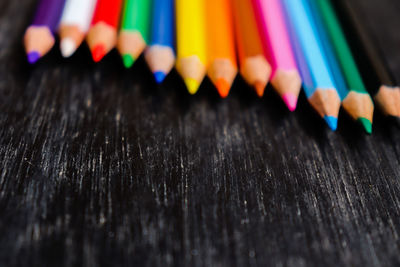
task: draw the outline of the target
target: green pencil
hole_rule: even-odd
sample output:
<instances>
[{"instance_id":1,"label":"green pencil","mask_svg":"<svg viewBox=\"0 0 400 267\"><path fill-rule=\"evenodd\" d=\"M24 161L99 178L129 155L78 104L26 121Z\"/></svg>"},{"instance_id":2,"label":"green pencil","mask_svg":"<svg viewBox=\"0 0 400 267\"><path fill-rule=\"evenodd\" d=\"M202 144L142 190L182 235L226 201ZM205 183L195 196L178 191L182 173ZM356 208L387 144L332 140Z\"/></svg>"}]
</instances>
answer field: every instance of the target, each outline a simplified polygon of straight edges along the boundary
<instances>
[{"instance_id":1,"label":"green pencil","mask_svg":"<svg viewBox=\"0 0 400 267\"><path fill-rule=\"evenodd\" d=\"M135 61L145 49L148 41L150 29L150 24L151 0L126 0L125 3L118 42L117 46L123 60L124 66L127 68L131 67Z\"/></svg>"},{"instance_id":2,"label":"green pencil","mask_svg":"<svg viewBox=\"0 0 400 267\"><path fill-rule=\"evenodd\" d=\"M360 73L350 47L348 43L343 30L332 6L331 0L310 0L317 8L320 14L327 33L344 76L347 87L347 92L342 98L342 106L352 118L360 122L368 133L371 133L374 107L372 99L367 90Z\"/></svg>"}]
</instances>

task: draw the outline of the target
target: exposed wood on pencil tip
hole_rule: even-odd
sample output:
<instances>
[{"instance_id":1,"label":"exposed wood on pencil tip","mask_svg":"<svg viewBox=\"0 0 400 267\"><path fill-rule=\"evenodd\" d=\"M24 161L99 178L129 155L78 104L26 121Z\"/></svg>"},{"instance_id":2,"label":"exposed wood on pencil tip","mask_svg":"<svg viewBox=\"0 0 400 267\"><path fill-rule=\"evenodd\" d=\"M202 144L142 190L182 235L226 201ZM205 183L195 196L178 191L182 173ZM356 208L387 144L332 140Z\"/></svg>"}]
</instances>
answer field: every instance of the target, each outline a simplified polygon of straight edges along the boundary
<instances>
[{"instance_id":1,"label":"exposed wood on pencil tip","mask_svg":"<svg viewBox=\"0 0 400 267\"><path fill-rule=\"evenodd\" d=\"M85 35L85 33L84 32L80 30L79 26L73 25L61 25L59 28L59 34L61 42L60 43L60 47L63 54L63 56L67 57L71 56L74 51L78 48L84 39Z\"/></svg>"},{"instance_id":2,"label":"exposed wood on pencil tip","mask_svg":"<svg viewBox=\"0 0 400 267\"><path fill-rule=\"evenodd\" d=\"M117 48L121 55L129 54L135 59L139 57L146 47L146 43L140 32L136 31L134 31L122 30L119 35L118 37L117 44Z\"/></svg>"},{"instance_id":3,"label":"exposed wood on pencil tip","mask_svg":"<svg viewBox=\"0 0 400 267\"><path fill-rule=\"evenodd\" d=\"M160 83L164 80L165 76L173 69L175 62L175 54L172 48L168 46L154 45L148 47L144 55L147 63L150 69L154 75L157 82Z\"/></svg>"},{"instance_id":4,"label":"exposed wood on pencil tip","mask_svg":"<svg viewBox=\"0 0 400 267\"><path fill-rule=\"evenodd\" d=\"M319 114L322 118L326 117L327 116L336 118L338 117L341 101L339 96L336 90L335 89L331 89L317 88L313 95L309 98L309 102Z\"/></svg>"},{"instance_id":5,"label":"exposed wood on pencil tip","mask_svg":"<svg viewBox=\"0 0 400 267\"><path fill-rule=\"evenodd\" d=\"M271 83L274 87L277 92L282 98L286 105L290 111L294 111L296 109L298 96L300 92L302 83L301 78L297 70L292 70L288 71L284 70L277 70L274 76L271 80Z\"/></svg>"},{"instance_id":6,"label":"exposed wood on pencil tip","mask_svg":"<svg viewBox=\"0 0 400 267\"><path fill-rule=\"evenodd\" d=\"M361 118L364 118L368 120L372 123L373 118L374 106L372 100L368 94L364 93L359 93L355 91L351 90L348 94L344 100L343 99L342 105L343 107L350 116L355 120L357 120Z\"/></svg>"},{"instance_id":7,"label":"exposed wood on pencil tip","mask_svg":"<svg viewBox=\"0 0 400 267\"><path fill-rule=\"evenodd\" d=\"M228 95L231 87L237 74L237 67L233 64L231 60L223 58L218 58L209 64L208 75L216 87L221 97L224 98Z\"/></svg>"},{"instance_id":8,"label":"exposed wood on pencil tip","mask_svg":"<svg viewBox=\"0 0 400 267\"><path fill-rule=\"evenodd\" d=\"M195 93L206 74L206 70L205 66L199 58L199 57L195 55L187 57L178 59L176 64L177 70L180 74L184 80L188 88L190 93Z\"/></svg>"},{"instance_id":9,"label":"exposed wood on pencil tip","mask_svg":"<svg viewBox=\"0 0 400 267\"><path fill-rule=\"evenodd\" d=\"M383 85L379 88L378 92L374 97L374 99L384 114L391 116L398 117L400 117L400 88L398 87L392 87Z\"/></svg>"},{"instance_id":10,"label":"exposed wood on pencil tip","mask_svg":"<svg viewBox=\"0 0 400 267\"><path fill-rule=\"evenodd\" d=\"M115 28L109 25L104 22L99 22L93 26L89 31L86 39L94 60L96 62L100 61L104 56L106 54L115 47L117 39L117 34Z\"/></svg>"},{"instance_id":11,"label":"exposed wood on pencil tip","mask_svg":"<svg viewBox=\"0 0 400 267\"><path fill-rule=\"evenodd\" d=\"M257 55L257 56L246 58L244 62L240 68L240 72L243 77L247 83L251 85L255 88L258 95L262 97L264 90L268 83L271 73L271 67L263 55Z\"/></svg>"},{"instance_id":12,"label":"exposed wood on pencil tip","mask_svg":"<svg viewBox=\"0 0 400 267\"><path fill-rule=\"evenodd\" d=\"M30 63L34 63L41 57L50 51L53 46L54 46L55 40L53 35L49 28L45 26L30 26L26 31L24 37L25 50L28 56L28 60Z\"/></svg>"}]
</instances>

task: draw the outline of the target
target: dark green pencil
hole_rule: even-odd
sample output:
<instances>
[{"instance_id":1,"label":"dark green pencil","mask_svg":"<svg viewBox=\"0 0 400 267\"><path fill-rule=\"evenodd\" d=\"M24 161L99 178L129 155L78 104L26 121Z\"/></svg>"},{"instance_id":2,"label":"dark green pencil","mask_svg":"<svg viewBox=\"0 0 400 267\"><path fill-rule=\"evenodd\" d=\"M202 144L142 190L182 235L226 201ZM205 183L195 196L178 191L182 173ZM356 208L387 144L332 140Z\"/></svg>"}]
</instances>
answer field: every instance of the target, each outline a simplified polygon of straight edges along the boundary
<instances>
[{"instance_id":1,"label":"dark green pencil","mask_svg":"<svg viewBox=\"0 0 400 267\"><path fill-rule=\"evenodd\" d=\"M368 22L360 11L354 8L353 1L345 0L336 0L331 3L334 7L343 26L343 30L345 31L353 52L359 64L361 73L366 82L369 86L367 88L381 110L386 115L400 118L400 90L399 85L392 74L384 57L378 46L374 37L370 30L367 26Z\"/></svg>"}]
</instances>

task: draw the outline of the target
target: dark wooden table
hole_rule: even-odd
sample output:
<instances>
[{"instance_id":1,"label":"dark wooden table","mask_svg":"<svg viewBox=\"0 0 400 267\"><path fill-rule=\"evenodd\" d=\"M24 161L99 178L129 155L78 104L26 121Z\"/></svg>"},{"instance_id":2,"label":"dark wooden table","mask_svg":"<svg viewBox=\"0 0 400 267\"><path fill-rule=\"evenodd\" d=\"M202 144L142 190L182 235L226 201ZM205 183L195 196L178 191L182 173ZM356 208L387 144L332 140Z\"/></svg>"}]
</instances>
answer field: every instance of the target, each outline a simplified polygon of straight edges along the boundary
<instances>
[{"instance_id":1,"label":"dark wooden table","mask_svg":"<svg viewBox=\"0 0 400 267\"><path fill-rule=\"evenodd\" d=\"M63 60L56 49L33 68L26 63L21 40L35 5L35 0L2 1L0 6L0 266L297 266L400 266L400 128L376 112L373 136L367 136L345 114L341 113L339 131L331 132L309 106L303 93L296 113L290 114L270 87L263 99L258 99L241 79L237 80L229 98L221 101L208 80L196 96L189 96L177 74L173 73L163 86L156 86L142 59L130 70L124 70L116 51L98 65L92 64L85 46L70 60ZM389 31L381 22L383 36L394 42L400 35L398 27ZM393 55L391 65L400 67L400 46L391 45ZM386 10L392 14L400 7L395 0L375 1L368 2L386 3Z\"/></svg>"}]
</instances>

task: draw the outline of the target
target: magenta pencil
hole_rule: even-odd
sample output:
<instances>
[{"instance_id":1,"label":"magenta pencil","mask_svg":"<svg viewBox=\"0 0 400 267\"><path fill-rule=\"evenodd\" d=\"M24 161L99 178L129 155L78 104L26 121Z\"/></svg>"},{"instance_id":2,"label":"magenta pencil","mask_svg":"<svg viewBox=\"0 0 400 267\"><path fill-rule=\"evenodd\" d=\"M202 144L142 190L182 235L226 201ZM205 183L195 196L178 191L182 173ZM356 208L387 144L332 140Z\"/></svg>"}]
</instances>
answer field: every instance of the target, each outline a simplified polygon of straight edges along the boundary
<instances>
[{"instance_id":1,"label":"magenta pencil","mask_svg":"<svg viewBox=\"0 0 400 267\"><path fill-rule=\"evenodd\" d=\"M271 83L276 91L281 97L291 112L296 109L298 96L301 89L301 79L298 70L293 50L291 45L283 10L281 4L281 0L252 0L259 11L258 16L258 20L262 35L263 42L266 48L267 54L272 68L271 79Z\"/></svg>"}]
</instances>

